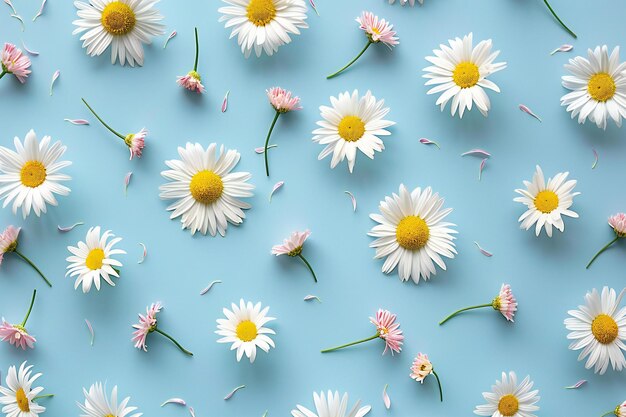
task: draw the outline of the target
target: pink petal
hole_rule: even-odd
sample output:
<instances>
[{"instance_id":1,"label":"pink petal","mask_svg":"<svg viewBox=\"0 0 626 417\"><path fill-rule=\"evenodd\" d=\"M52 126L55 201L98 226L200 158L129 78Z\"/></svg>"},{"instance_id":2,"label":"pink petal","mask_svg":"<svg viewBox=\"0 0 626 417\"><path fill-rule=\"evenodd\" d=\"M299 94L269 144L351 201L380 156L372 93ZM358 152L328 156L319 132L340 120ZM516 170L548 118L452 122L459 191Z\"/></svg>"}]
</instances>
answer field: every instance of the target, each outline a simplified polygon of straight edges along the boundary
<instances>
[{"instance_id":1,"label":"pink petal","mask_svg":"<svg viewBox=\"0 0 626 417\"><path fill-rule=\"evenodd\" d=\"M474 241L474 243L482 254L487 257L492 257L493 255L492 253L484 249L480 246L478 242Z\"/></svg>"},{"instance_id":2,"label":"pink petal","mask_svg":"<svg viewBox=\"0 0 626 417\"><path fill-rule=\"evenodd\" d=\"M258 147L254 149L257 154L263 154L265 149L263 148L265 147ZM269 149L277 147L279 145L274 144L270 144L267 149L269 150Z\"/></svg>"},{"instance_id":3,"label":"pink petal","mask_svg":"<svg viewBox=\"0 0 626 417\"><path fill-rule=\"evenodd\" d=\"M388 385L387 383L384 387L382 395L383 397L383 401L386 408L386 409L390 409L391 405L391 401L387 393L387 389Z\"/></svg>"},{"instance_id":4,"label":"pink petal","mask_svg":"<svg viewBox=\"0 0 626 417\"><path fill-rule=\"evenodd\" d=\"M141 258L140 259L137 263L140 264L142 264L144 261L147 255L147 249L145 244L141 243L138 244L141 245L143 249L143 253Z\"/></svg>"},{"instance_id":5,"label":"pink petal","mask_svg":"<svg viewBox=\"0 0 626 417\"><path fill-rule=\"evenodd\" d=\"M172 31L166 40L164 44L163 48L164 50L167 46L170 40L176 36L177 34L176 30Z\"/></svg>"},{"instance_id":6,"label":"pink petal","mask_svg":"<svg viewBox=\"0 0 626 417\"><path fill-rule=\"evenodd\" d=\"M586 380L582 379L584 380L579 380L578 382L571 386L565 387L567 389L577 389L579 388L586 383L587 383L587 380Z\"/></svg>"},{"instance_id":7,"label":"pink petal","mask_svg":"<svg viewBox=\"0 0 626 417\"><path fill-rule=\"evenodd\" d=\"M357 202L355 196L349 191L344 191L344 193L348 195L350 197L352 204L353 208L353 212L355 212L357 208Z\"/></svg>"},{"instance_id":8,"label":"pink petal","mask_svg":"<svg viewBox=\"0 0 626 417\"><path fill-rule=\"evenodd\" d=\"M538 121L542 122L541 118L535 114L531 109L526 106L522 104L520 104L519 107L520 110L528 114L538 120Z\"/></svg>"},{"instance_id":9,"label":"pink petal","mask_svg":"<svg viewBox=\"0 0 626 417\"><path fill-rule=\"evenodd\" d=\"M195 412L193 408L194 407L189 407L189 412L192 417L197 417L195 416Z\"/></svg>"},{"instance_id":10,"label":"pink petal","mask_svg":"<svg viewBox=\"0 0 626 417\"><path fill-rule=\"evenodd\" d=\"M93 346L95 337L95 333L93 328L92 325L88 319L85 319L85 322L91 335L91 338L90 345Z\"/></svg>"},{"instance_id":11,"label":"pink petal","mask_svg":"<svg viewBox=\"0 0 626 417\"><path fill-rule=\"evenodd\" d=\"M72 230L76 227L84 224L84 222L78 222L70 226L64 227L63 227L59 225L57 227L59 232L64 233L66 233Z\"/></svg>"},{"instance_id":12,"label":"pink petal","mask_svg":"<svg viewBox=\"0 0 626 417\"><path fill-rule=\"evenodd\" d=\"M274 186L269 196L269 201L271 204L272 197L274 193L282 187L283 187L284 183L284 181L278 181Z\"/></svg>"},{"instance_id":13,"label":"pink petal","mask_svg":"<svg viewBox=\"0 0 626 417\"><path fill-rule=\"evenodd\" d=\"M226 112L226 111L228 107L228 100L230 92L230 90L229 89L226 93L222 103L221 109L222 113Z\"/></svg>"},{"instance_id":14,"label":"pink petal","mask_svg":"<svg viewBox=\"0 0 626 417\"><path fill-rule=\"evenodd\" d=\"M572 50L573 49L573 45L568 44L564 44L562 45L551 52L550 55L553 55L558 52L568 52Z\"/></svg>"},{"instance_id":15,"label":"pink petal","mask_svg":"<svg viewBox=\"0 0 626 417\"><path fill-rule=\"evenodd\" d=\"M82 119L71 119L65 118L64 121L66 121L74 125L88 125L90 124L88 120Z\"/></svg>"},{"instance_id":16,"label":"pink petal","mask_svg":"<svg viewBox=\"0 0 626 417\"><path fill-rule=\"evenodd\" d=\"M234 394L238 391L246 387L245 385L241 385L235 388L229 393L224 397L224 400L228 400L233 397Z\"/></svg>"},{"instance_id":17,"label":"pink petal","mask_svg":"<svg viewBox=\"0 0 626 417\"><path fill-rule=\"evenodd\" d=\"M162 403L161 406L162 407L168 404L176 404L184 406L186 406L186 401L180 398L170 398Z\"/></svg>"},{"instance_id":18,"label":"pink petal","mask_svg":"<svg viewBox=\"0 0 626 417\"><path fill-rule=\"evenodd\" d=\"M592 165L592 169L595 169L597 166L599 158L597 151L594 149L593 148L594 157L594 161Z\"/></svg>"},{"instance_id":19,"label":"pink petal","mask_svg":"<svg viewBox=\"0 0 626 417\"><path fill-rule=\"evenodd\" d=\"M220 280L214 280L205 288L200 292L200 295L204 295L210 291L215 284L218 284L223 282Z\"/></svg>"},{"instance_id":20,"label":"pink petal","mask_svg":"<svg viewBox=\"0 0 626 417\"><path fill-rule=\"evenodd\" d=\"M32 50L28 48L23 40L22 41L22 45L24 50L29 54L33 56L38 56L39 54L39 52Z\"/></svg>"},{"instance_id":21,"label":"pink petal","mask_svg":"<svg viewBox=\"0 0 626 417\"><path fill-rule=\"evenodd\" d=\"M475 148L461 154L461 156L476 155L481 155L485 157L491 157L491 154L485 150L477 148Z\"/></svg>"},{"instance_id":22,"label":"pink petal","mask_svg":"<svg viewBox=\"0 0 626 417\"><path fill-rule=\"evenodd\" d=\"M131 171L126 174L124 182L124 187L125 195L127 194L127 190L130 183L133 172Z\"/></svg>"},{"instance_id":23,"label":"pink petal","mask_svg":"<svg viewBox=\"0 0 626 417\"><path fill-rule=\"evenodd\" d=\"M52 96L53 92L53 87L56 81L59 77L60 75L60 71L58 70L56 70L53 75L52 78L50 88L50 96Z\"/></svg>"},{"instance_id":24,"label":"pink petal","mask_svg":"<svg viewBox=\"0 0 626 417\"><path fill-rule=\"evenodd\" d=\"M480 181L482 177L482 173L484 169L486 164L487 158L486 158L482 160L480 165L479 168L479 173L478 177L479 181Z\"/></svg>"},{"instance_id":25,"label":"pink petal","mask_svg":"<svg viewBox=\"0 0 626 417\"><path fill-rule=\"evenodd\" d=\"M418 141L421 143L427 145L435 145L439 150L440 148L440 147L438 143L434 141L430 140L426 138L422 138Z\"/></svg>"},{"instance_id":26,"label":"pink petal","mask_svg":"<svg viewBox=\"0 0 626 417\"><path fill-rule=\"evenodd\" d=\"M38 17L42 15L44 8L46 4L47 0L43 0L41 4L40 8L37 14L33 17L32 21L34 22Z\"/></svg>"},{"instance_id":27,"label":"pink petal","mask_svg":"<svg viewBox=\"0 0 626 417\"><path fill-rule=\"evenodd\" d=\"M318 11L315 3L314 0L309 0L309 2L312 8L319 17L319 13Z\"/></svg>"},{"instance_id":28,"label":"pink petal","mask_svg":"<svg viewBox=\"0 0 626 417\"><path fill-rule=\"evenodd\" d=\"M12 17L20 21L21 25L21 31L23 32L25 29L25 25L23 19L20 15L15 14L11 14L11 18Z\"/></svg>"},{"instance_id":29,"label":"pink petal","mask_svg":"<svg viewBox=\"0 0 626 417\"><path fill-rule=\"evenodd\" d=\"M322 302L320 298L318 296L312 295L308 295L304 297L304 301L307 301L316 300L321 303Z\"/></svg>"},{"instance_id":30,"label":"pink petal","mask_svg":"<svg viewBox=\"0 0 626 417\"><path fill-rule=\"evenodd\" d=\"M5 3L11 7L13 14L17 14L17 12L12 3L10 0L4 0Z\"/></svg>"}]
</instances>

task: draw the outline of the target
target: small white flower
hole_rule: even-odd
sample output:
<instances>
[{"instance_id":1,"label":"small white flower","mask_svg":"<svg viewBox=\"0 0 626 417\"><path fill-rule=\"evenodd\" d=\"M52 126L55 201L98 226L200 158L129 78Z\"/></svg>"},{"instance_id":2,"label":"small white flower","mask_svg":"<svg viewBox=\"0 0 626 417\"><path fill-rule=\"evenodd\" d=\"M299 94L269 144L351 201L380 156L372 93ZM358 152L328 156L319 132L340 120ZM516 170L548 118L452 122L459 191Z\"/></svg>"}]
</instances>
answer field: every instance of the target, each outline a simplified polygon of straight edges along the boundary
<instances>
[{"instance_id":1,"label":"small white flower","mask_svg":"<svg viewBox=\"0 0 626 417\"><path fill-rule=\"evenodd\" d=\"M356 402L354 406L348 411L348 404L349 398L347 392L341 397L336 390L334 394L329 390L326 396L323 391L319 393L315 392L313 394L316 413L300 405L295 406L298 408L291 411L292 417L362 417L368 414L371 410L371 406L360 407L360 400Z\"/></svg>"},{"instance_id":2,"label":"small white flower","mask_svg":"<svg viewBox=\"0 0 626 417\"><path fill-rule=\"evenodd\" d=\"M40 373L33 375L31 370L33 366L26 366L26 360L20 366L18 371L15 366L10 366L8 372L6 379L6 387L0 384L0 405L2 405L2 412L8 417L37 417L47 409L33 401L43 391L44 387L31 387L42 374Z\"/></svg>"},{"instance_id":3,"label":"small white flower","mask_svg":"<svg viewBox=\"0 0 626 417\"><path fill-rule=\"evenodd\" d=\"M531 391L533 384L528 375L519 385L517 379L515 372L509 372L508 377L506 373L502 371L502 380L493 385L491 392L483 392L483 396L487 404L477 406L473 413L481 416L504 417L537 417L532 413L540 409L536 404L540 399L538 390Z\"/></svg>"},{"instance_id":4,"label":"small white flower","mask_svg":"<svg viewBox=\"0 0 626 417\"><path fill-rule=\"evenodd\" d=\"M85 404L77 403L82 412L81 417L140 417L144 413L135 413L137 407L131 406L127 406L131 397L127 397L118 404L118 389L115 385L109 399L103 387L102 383L98 382L91 385L88 392L84 387L83 391L85 398Z\"/></svg>"}]
</instances>

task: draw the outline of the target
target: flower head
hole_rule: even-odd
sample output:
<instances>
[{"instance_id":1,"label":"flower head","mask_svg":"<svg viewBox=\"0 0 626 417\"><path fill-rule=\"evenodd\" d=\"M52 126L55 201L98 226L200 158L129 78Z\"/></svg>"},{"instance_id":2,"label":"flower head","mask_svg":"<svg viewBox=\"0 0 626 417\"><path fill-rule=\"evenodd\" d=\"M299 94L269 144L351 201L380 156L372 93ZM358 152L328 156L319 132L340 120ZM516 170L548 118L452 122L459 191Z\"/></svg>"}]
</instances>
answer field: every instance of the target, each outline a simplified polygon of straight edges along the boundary
<instances>
[{"instance_id":1,"label":"flower head","mask_svg":"<svg viewBox=\"0 0 626 417\"><path fill-rule=\"evenodd\" d=\"M509 284L502 284L499 295L494 298L492 305L494 309L500 311L503 316L509 321L513 322L514 316L517 309L518 304L512 292Z\"/></svg>"},{"instance_id":2,"label":"flower head","mask_svg":"<svg viewBox=\"0 0 626 417\"><path fill-rule=\"evenodd\" d=\"M303 108L300 105L300 98L297 96L293 96L291 91L286 90L279 87L273 87L266 91L266 93L270 103L275 110L280 113L286 113L291 111L300 110Z\"/></svg>"},{"instance_id":3,"label":"flower head","mask_svg":"<svg viewBox=\"0 0 626 417\"><path fill-rule=\"evenodd\" d=\"M33 349L36 341L36 338L28 333L26 329L21 325L13 325L6 322L3 317L0 327L0 339L9 343L26 351L26 347Z\"/></svg>"},{"instance_id":4,"label":"flower head","mask_svg":"<svg viewBox=\"0 0 626 417\"><path fill-rule=\"evenodd\" d=\"M0 266L2 263L3 257L5 253L13 252L17 249L18 243L18 238L21 228L17 228L10 224L0 235Z\"/></svg>"},{"instance_id":5,"label":"flower head","mask_svg":"<svg viewBox=\"0 0 626 417\"><path fill-rule=\"evenodd\" d=\"M25 83L26 79L31 72L28 68L31 66L31 61L22 51L13 44L5 43L4 47L0 56L1 66L1 72L6 73L13 74L21 83Z\"/></svg>"},{"instance_id":6,"label":"flower head","mask_svg":"<svg viewBox=\"0 0 626 417\"><path fill-rule=\"evenodd\" d=\"M431 362L428 358L427 354L419 353L414 359L413 364L412 362L410 377L416 381L423 383L424 379L433 372L433 366Z\"/></svg>"},{"instance_id":7,"label":"flower head","mask_svg":"<svg viewBox=\"0 0 626 417\"><path fill-rule=\"evenodd\" d=\"M492 386L491 392L483 392L483 396L487 403L483 405L478 405L475 409L473 413L482 416L526 417L537 417L532 413L540 409L536 404L540 400L539 391L535 390L531 391L534 384L528 375L521 383L518 384L515 372L509 372L508 377L506 373L502 372L502 379Z\"/></svg>"},{"instance_id":8,"label":"flower head","mask_svg":"<svg viewBox=\"0 0 626 417\"><path fill-rule=\"evenodd\" d=\"M83 388L85 399L84 405L80 403L77 404L82 413L81 417L107 417L111 416L118 417L141 417L143 413L135 413L138 407L128 406L131 397L127 397L118 404L118 387L114 385L110 398L105 391L102 383L97 382L91 385L88 391Z\"/></svg>"},{"instance_id":9,"label":"flower head","mask_svg":"<svg viewBox=\"0 0 626 417\"><path fill-rule=\"evenodd\" d=\"M134 157L141 158L143 150L145 146L145 139L148 133L148 132L144 127L138 132L133 134L129 134L125 137L124 142L128 146L130 153L130 161Z\"/></svg>"},{"instance_id":10,"label":"flower head","mask_svg":"<svg viewBox=\"0 0 626 417\"><path fill-rule=\"evenodd\" d=\"M283 240L283 244L273 246L271 252L274 255L278 256L283 255L287 255L293 257L298 256L302 252L303 246L305 242L308 238L311 233L308 229L302 232L296 231L291 234L289 238Z\"/></svg>"},{"instance_id":11,"label":"flower head","mask_svg":"<svg viewBox=\"0 0 626 417\"><path fill-rule=\"evenodd\" d=\"M617 406L614 412L617 417L626 417L626 401L624 401L624 402Z\"/></svg>"},{"instance_id":12,"label":"flower head","mask_svg":"<svg viewBox=\"0 0 626 417\"><path fill-rule=\"evenodd\" d=\"M369 405L360 407L360 400L352 407L348 409L349 399L348 393L344 393L341 397L337 391L333 392L329 390L326 396L323 391L319 393L315 392L313 394L314 402L316 411L314 412L301 405L297 405L295 409L290 412L293 417L362 417L368 414L372 408Z\"/></svg>"},{"instance_id":13,"label":"flower head","mask_svg":"<svg viewBox=\"0 0 626 417\"><path fill-rule=\"evenodd\" d=\"M45 412L46 408L36 403L35 398L43 391L43 387L33 387L34 382L43 375L39 373L32 375L32 365L26 366L27 361L24 361L17 371L16 366L10 366L6 378L6 386L0 385L0 402L3 406L2 411L6 416L15 417L38 417L41 413Z\"/></svg>"},{"instance_id":14,"label":"flower head","mask_svg":"<svg viewBox=\"0 0 626 417\"><path fill-rule=\"evenodd\" d=\"M370 322L376 326L379 337L385 341L385 348L383 354L389 349L393 355L394 352L398 353L401 352L404 338L402 330L400 330L400 324L396 322L396 315L387 310L379 309L377 312L375 317L370 317Z\"/></svg>"},{"instance_id":15,"label":"flower head","mask_svg":"<svg viewBox=\"0 0 626 417\"><path fill-rule=\"evenodd\" d=\"M613 229L616 235L621 238L626 237L626 213L619 213L609 217L608 222Z\"/></svg>"},{"instance_id":16,"label":"flower head","mask_svg":"<svg viewBox=\"0 0 626 417\"><path fill-rule=\"evenodd\" d=\"M136 329L133 333L132 341L135 343L134 347L142 349L147 353L147 348L146 341L147 335L155 330L157 326L157 321L156 316L162 308L162 305L159 301L146 308L146 315L138 314L139 318L139 323L133 325L132 327Z\"/></svg>"},{"instance_id":17,"label":"flower head","mask_svg":"<svg viewBox=\"0 0 626 417\"><path fill-rule=\"evenodd\" d=\"M205 93L205 88L201 81L202 81L200 74L196 71L192 70L187 75L183 76L179 76L177 79L177 83L181 86L190 91L198 93Z\"/></svg>"},{"instance_id":18,"label":"flower head","mask_svg":"<svg viewBox=\"0 0 626 417\"><path fill-rule=\"evenodd\" d=\"M360 28L365 32L370 42L375 43L381 42L390 48L393 47L399 43L398 38L395 31L393 31L393 25L388 22L384 19L379 19L379 17L368 11L363 11L361 15L355 19L360 24Z\"/></svg>"}]
</instances>

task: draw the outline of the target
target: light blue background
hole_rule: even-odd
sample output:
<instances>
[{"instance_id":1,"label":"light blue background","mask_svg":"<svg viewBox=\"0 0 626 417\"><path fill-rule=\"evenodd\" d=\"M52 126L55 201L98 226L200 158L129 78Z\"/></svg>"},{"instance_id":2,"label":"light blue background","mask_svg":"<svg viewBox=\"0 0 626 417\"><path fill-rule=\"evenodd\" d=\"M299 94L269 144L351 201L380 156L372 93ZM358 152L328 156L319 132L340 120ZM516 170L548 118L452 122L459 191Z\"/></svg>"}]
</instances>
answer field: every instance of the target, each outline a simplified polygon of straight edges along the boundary
<instances>
[{"instance_id":1,"label":"light blue background","mask_svg":"<svg viewBox=\"0 0 626 417\"><path fill-rule=\"evenodd\" d=\"M616 245L587 272L583 265L612 236L605 217L625 208L624 133L611 124L605 132L590 124L579 126L559 105L564 62L598 44L623 45L626 4L618 0L584 1L552 0L555 8L580 37L574 41L554 21L540 0L426 0L424 7L404 8L378 0L317 1L321 17L309 12L310 27L272 57L245 59L218 19L218 1L165 1L160 4L168 32L147 49L144 68L111 66L109 51L99 58L89 58L72 32L75 10L70 1L49 1L42 17L32 23L39 1L13 0L27 27L24 33L6 5L0 4L0 40L26 44L42 54L33 58L33 73L24 86L8 76L0 82L1 145L8 146L32 128L68 145L72 193L40 219L32 215L24 222L7 209L0 211L0 226L12 223L23 227L20 246L54 281L51 290L23 263L9 255L0 270L0 314L13 322L21 321L33 287L41 290L27 328L39 339L35 350L24 353L8 345L0 345L0 370L26 359L45 375L39 380L55 398L44 402L49 416L79 415L75 402L83 400L81 388L99 380L114 385L148 416L187 416L187 409L158 405L170 396L184 397L200 416L260 416L267 408L272 416L285 416L298 403L313 409L312 392L329 389L345 391L373 406L372 416L469 416L502 371L515 370L520 377L530 374L541 393L540 416L591 416L608 411L624 400L624 376L611 371L598 377L576 360L578 353L569 351L563 322L567 310L581 304L586 291L608 285L619 290L623 285L624 245ZM252 172L257 191L243 226L228 228L227 238L192 236L169 218L157 194L165 159L177 158L176 148L188 141L223 143L243 153L238 170ZM412 187L430 185L455 209L449 219L459 225L458 257L428 283L402 284L395 274L385 277L366 236L380 200L398 189L400 182ZM460 120L438 110L423 84L424 57L441 43L473 31L475 40L491 38L509 67L492 77L503 93L490 95L492 106L488 119L473 111ZM395 125L384 152L371 161L359 154L353 176L344 163L330 171L329 160L316 161L322 147L311 142L319 105L327 105L330 95L357 88L385 99ZM535 164L541 164L547 176L566 170L579 182L574 207L581 219L566 219L566 232L550 239L519 230L516 219L525 209L512 201L515 189L532 176ZM83 239L89 225L101 225L124 238L120 246L128 251L119 285L86 295L73 290L73 279L65 278L67 247ZM277 348L259 355L255 363L237 362L227 345L216 344L215 323L223 308L241 297L271 306ZM376 342L322 357L319 349L371 335L368 317L380 306L397 313L407 338L401 355L381 357L382 343ZM352 69L330 82L324 78L358 53L365 40L354 19L365 7L394 23L402 43L392 52L381 46L372 47ZM264 177L262 157L252 150L261 145L273 115L264 91L275 84L301 95L304 110L280 118L272 140L280 146L270 152L272 178ZM189 359L159 335L150 335L148 354L132 348L130 326L149 303L159 300L166 305L158 323L196 354ZM466 314L439 328L437 321L456 308L490 301L503 281L511 284L521 306L513 326L489 309ZM84 95L110 124L123 132L150 129L144 158L129 162L127 149L95 121L79 100ZM299 261L271 257L268 250L293 230L311 228L305 252L320 277L317 286ZM194 24L199 27L201 42L200 67L208 93L200 98L176 86L175 77L192 69ZM408 370L414 354L428 352L444 384L444 404L439 403L434 379L421 386L409 379ZM480 159L459 155L475 146L493 152L480 182L476 179ZM57 233L56 226L84 220L87 224L67 234ZM517 110L522 102L544 118L542 124ZM547 55L564 42L576 45L572 54ZM393 406L386 412L380 394L387 383ZM286 183L269 205L268 192L279 179ZM215 278L224 281L202 298L198 292ZM84 318L92 321L97 336L91 348ZM63 118L88 118L92 126L71 126ZM240 383L248 386L227 403L222 398ZM123 178L128 171L135 172L127 196L123 194ZM441 142L442 150L417 143L421 136ZM62 70L51 98L47 92L54 70ZM354 192L360 206L354 214L344 189ZM476 240L496 255L486 259L472 244ZM590 382L577 392L563 389L583 378ZM220 113L221 98L231 89L228 112ZM144 264L138 265L141 241L150 251ZM163 40L174 28L179 33L163 51ZM301 301L306 294L317 294L324 303ZM593 147L599 152L599 166L592 171Z\"/></svg>"}]
</instances>

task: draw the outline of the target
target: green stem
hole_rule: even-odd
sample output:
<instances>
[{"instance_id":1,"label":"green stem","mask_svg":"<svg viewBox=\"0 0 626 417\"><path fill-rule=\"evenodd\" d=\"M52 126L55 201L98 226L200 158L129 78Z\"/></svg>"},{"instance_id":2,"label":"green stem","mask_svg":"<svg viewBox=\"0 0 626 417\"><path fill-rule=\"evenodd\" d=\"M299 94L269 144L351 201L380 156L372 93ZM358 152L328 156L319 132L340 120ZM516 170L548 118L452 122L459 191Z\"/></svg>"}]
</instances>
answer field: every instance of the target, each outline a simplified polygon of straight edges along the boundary
<instances>
[{"instance_id":1,"label":"green stem","mask_svg":"<svg viewBox=\"0 0 626 417\"><path fill-rule=\"evenodd\" d=\"M600 416L601 417L603 417L614 414L616 413L614 411L610 411L606 413Z\"/></svg>"},{"instance_id":2,"label":"green stem","mask_svg":"<svg viewBox=\"0 0 626 417\"><path fill-rule=\"evenodd\" d=\"M586 267L586 269L588 269L598 256L606 250L619 239L619 236L616 236L614 239L607 244L594 255L594 256L589 262Z\"/></svg>"},{"instance_id":3,"label":"green stem","mask_svg":"<svg viewBox=\"0 0 626 417\"><path fill-rule=\"evenodd\" d=\"M20 325L23 327L25 326L28 319L31 313L35 300L37 291L34 289L29 308L24 319Z\"/></svg>"},{"instance_id":4,"label":"green stem","mask_svg":"<svg viewBox=\"0 0 626 417\"><path fill-rule=\"evenodd\" d=\"M84 98L80 98L83 102L91 112L102 124L105 127L111 132L123 140L125 140L125 136L122 135L116 131L112 128L100 118L100 117L92 108L86 101Z\"/></svg>"},{"instance_id":5,"label":"green stem","mask_svg":"<svg viewBox=\"0 0 626 417\"><path fill-rule=\"evenodd\" d=\"M193 356L193 353L187 350L180 345L173 337L161 330L155 327L154 331L164 336L174 343L182 352L188 355Z\"/></svg>"},{"instance_id":6,"label":"green stem","mask_svg":"<svg viewBox=\"0 0 626 417\"><path fill-rule=\"evenodd\" d=\"M0 73L0 79L2 79L8 72L4 70Z\"/></svg>"},{"instance_id":7,"label":"green stem","mask_svg":"<svg viewBox=\"0 0 626 417\"><path fill-rule=\"evenodd\" d=\"M266 171L266 174L269 178L269 175L268 154L267 154L270 137L280 114L280 112L276 110L276 113L271 125L270 129L269 129L265 143L264 150L265 167Z\"/></svg>"},{"instance_id":8,"label":"green stem","mask_svg":"<svg viewBox=\"0 0 626 417\"><path fill-rule=\"evenodd\" d=\"M558 16L551 6L547 0L544 0L545 5L546 5L554 17L569 34L575 38L577 38L577 35L570 29L565 24Z\"/></svg>"},{"instance_id":9,"label":"green stem","mask_svg":"<svg viewBox=\"0 0 626 417\"><path fill-rule=\"evenodd\" d=\"M440 394L440 401L443 402L443 395L442 388L439 376L438 375L433 368L432 372L433 374L436 378Z\"/></svg>"},{"instance_id":10,"label":"green stem","mask_svg":"<svg viewBox=\"0 0 626 417\"><path fill-rule=\"evenodd\" d=\"M302 254L298 254L297 256L303 261L310 271L312 275L315 282L316 284L318 281L316 275L313 269L310 264L305 258Z\"/></svg>"},{"instance_id":11,"label":"green stem","mask_svg":"<svg viewBox=\"0 0 626 417\"><path fill-rule=\"evenodd\" d=\"M492 307L492 303L487 303L489 304L485 304L467 307L456 311L448 316L440 322L439 323L440 326L450 319L460 313L465 311L475 309L488 307Z\"/></svg>"},{"instance_id":12,"label":"green stem","mask_svg":"<svg viewBox=\"0 0 626 417\"><path fill-rule=\"evenodd\" d=\"M54 394L42 394L44 395L40 395L33 398L33 402L34 401L39 399L48 398L54 397Z\"/></svg>"},{"instance_id":13,"label":"green stem","mask_svg":"<svg viewBox=\"0 0 626 417\"><path fill-rule=\"evenodd\" d=\"M372 41L368 41L368 42L362 50L355 58L342 68L334 73L326 77L329 79L333 78L341 73L348 68L360 58L365 52L373 42Z\"/></svg>"},{"instance_id":14,"label":"green stem","mask_svg":"<svg viewBox=\"0 0 626 417\"><path fill-rule=\"evenodd\" d=\"M195 73L197 70L199 54L199 47L198 34L198 30L196 26L195 31L195 46L196 50L195 55L194 67L193 69Z\"/></svg>"},{"instance_id":15,"label":"green stem","mask_svg":"<svg viewBox=\"0 0 626 417\"><path fill-rule=\"evenodd\" d=\"M17 250L14 250L15 254L17 255L26 262L42 277L49 287L52 287L52 284L50 282L44 275L41 271L32 261Z\"/></svg>"},{"instance_id":16,"label":"green stem","mask_svg":"<svg viewBox=\"0 0 626 417\"><path fill-rule=\"evenodd\" d=\"M331 348L326 349L321 351L321 353L326 353L341 349L347 347L362 343L373 340L379 337L378 333L370 337L360 340L346 344Z\"/></svg>"}]
</instances>

